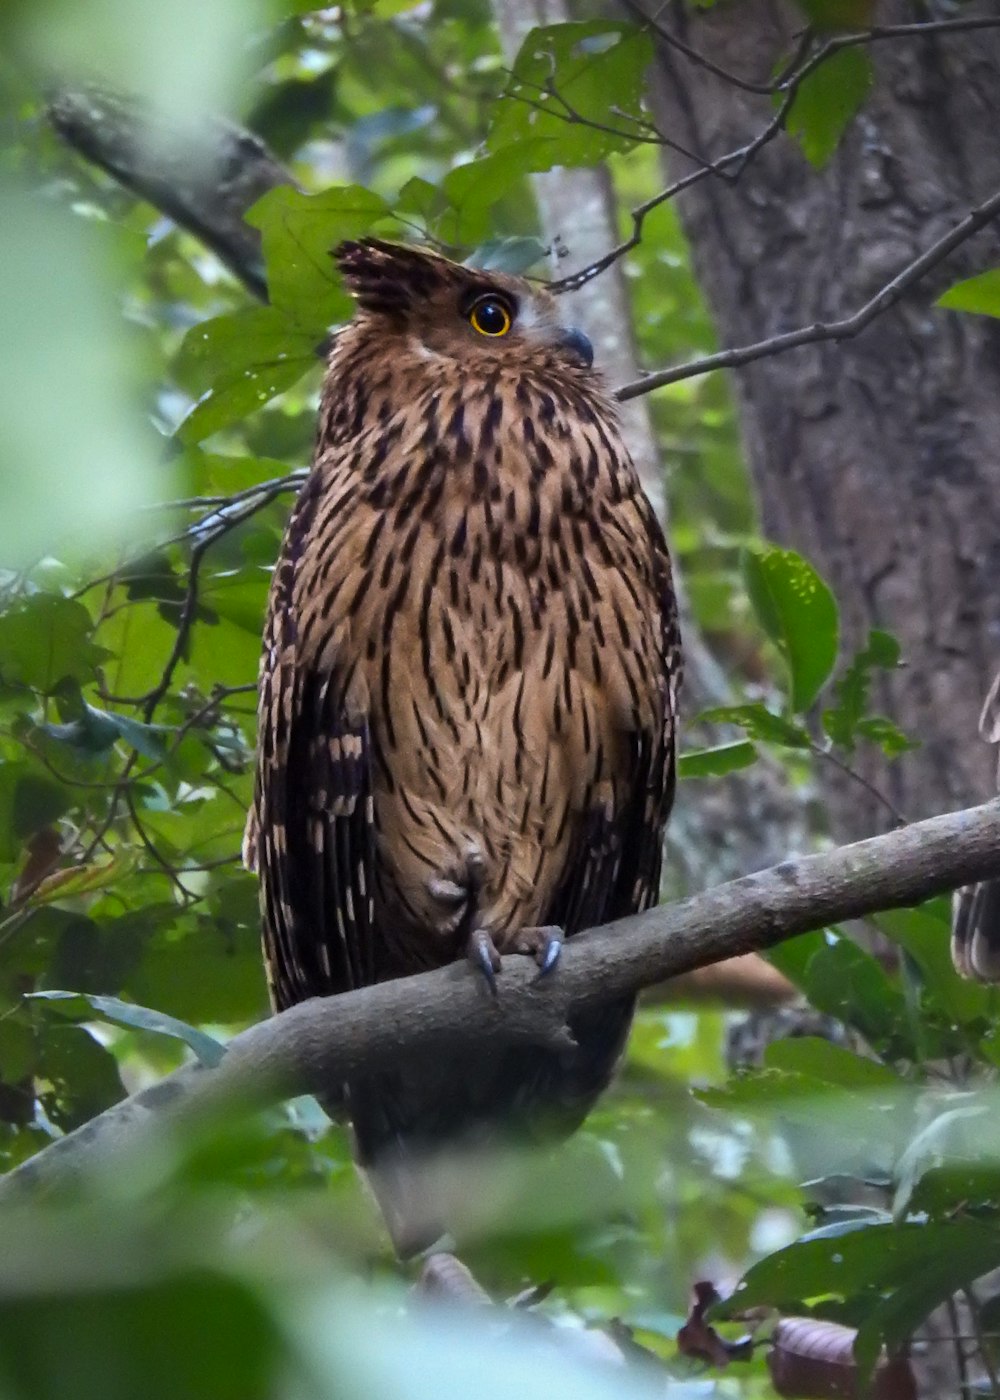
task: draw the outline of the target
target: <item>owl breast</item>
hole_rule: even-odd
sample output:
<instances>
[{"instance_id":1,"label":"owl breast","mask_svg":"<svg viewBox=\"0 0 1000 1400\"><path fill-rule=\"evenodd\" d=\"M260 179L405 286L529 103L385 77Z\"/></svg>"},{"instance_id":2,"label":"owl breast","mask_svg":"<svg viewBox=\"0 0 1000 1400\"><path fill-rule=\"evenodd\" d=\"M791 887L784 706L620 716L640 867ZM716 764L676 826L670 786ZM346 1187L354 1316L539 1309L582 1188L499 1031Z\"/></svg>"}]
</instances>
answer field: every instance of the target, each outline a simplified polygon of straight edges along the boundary
<instances>
[{"instance_id":1,"label":"owl breast","mask_svg":"<svg viewBox=\"0 0 1000 1400\"><path fill-rule=\"evenodd\" d=\"M330 654L350 658L348 684L369 712L375 754L374 797L379 858L376 869L377 922L384 931L381 976L452 961L474 927L497 933L546 921L575 850L596 820L610 828L628 797L639 735L662 728L664 662L653 554L639 503L629 492L631 469L622 464L599 419L577 406L497 383L428 394L417 415L420 431L386 429L380 438L336 457L325 493L338 504L317 521L333 535L319 553L337 557L343 577L336 608L345 618Z\"/></svg>"}]
</instances>

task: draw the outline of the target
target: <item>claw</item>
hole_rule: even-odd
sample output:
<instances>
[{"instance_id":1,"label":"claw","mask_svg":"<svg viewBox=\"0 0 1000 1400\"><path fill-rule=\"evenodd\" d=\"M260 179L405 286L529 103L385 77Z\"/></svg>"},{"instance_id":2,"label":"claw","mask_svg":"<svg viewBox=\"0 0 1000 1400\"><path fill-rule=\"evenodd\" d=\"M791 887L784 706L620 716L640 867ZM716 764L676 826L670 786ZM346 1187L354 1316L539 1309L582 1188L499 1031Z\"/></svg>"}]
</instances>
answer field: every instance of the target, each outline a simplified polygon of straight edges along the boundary
<instances>
[{"instance_id":1,"label":"claw","mask_svg":"<svg viewBox=\"0 0 1000 1400\"><path fill-rule=\"evenodd\" d=\"M544 976L557 964L561 951L564 937L562 928L554 925L546 925L521 929L513 940L513 950L533 957L540 969L539 975Z\"/></svg>"},{"instance_id":2,"label":"claw","mask_svg":"<svg viewBox=\"0 0 1000 1400\"><path fill-rule=\"evenodd\" d=\"M493 996L497 996L496 975L501 969L501 960L500 955L488 931L484 929L476 929L470 934L467 947L467 954L473 965L482 973Z\"/></svg>"},{"instance_id":3,"label":"claw","mask_svg":"<svg viewBox=\"0 0 1000 1400\"><path fill-rule=\"evenodd\" d=\"M548 941L539 949L539 957L540 975L544 975L552 969L558 961L561 953L563 940L562 930L557 927L547 930L549 936Z\"/></svg>"}]
</instances>

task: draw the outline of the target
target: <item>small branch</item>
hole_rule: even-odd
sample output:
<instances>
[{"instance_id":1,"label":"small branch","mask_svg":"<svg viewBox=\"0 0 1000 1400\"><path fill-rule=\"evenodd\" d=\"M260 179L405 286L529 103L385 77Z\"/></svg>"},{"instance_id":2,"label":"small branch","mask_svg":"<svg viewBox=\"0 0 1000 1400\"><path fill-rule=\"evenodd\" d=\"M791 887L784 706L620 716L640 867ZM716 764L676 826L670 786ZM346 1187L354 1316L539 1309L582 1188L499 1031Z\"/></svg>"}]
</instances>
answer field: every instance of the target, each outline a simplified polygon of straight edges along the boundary
<instances>
[{"instance_id":1,"label":"small branch","mask_svg":"<svg viewBox=\"0 0 1000 1400\"><path fill-rule=\"evenodd\" d=\"M127 1099L42 1151L0 1180L0 1199L66 1184L124 1152L148 1149L149 1134L190 1115L304 1093L335 1094L346 1080L423 1056L457 1055L474 1045L478 1054L496 1054L513 1044L564 1045L570 1015L732 956L768 948L797 934L882 910L910 905L964 884L1000 876L1000 798L990 803L919 822L892 833L781 865L575 937L568 943L557 970L540 982L536 965L527 958L507 957L495 999L465 960L438 970L369 987L335 998L309 1000L234 1037L217 1069L193 1064Z\"/></svg>"},{"instance_id":2,"label":"small branch","mask_svg":"<svg viewBox=\"0 0 1000 1400\"><path fill-rule=\"evenodd\" d=\"M895 824L899 826L907 825L908 819L880 789L838 756L832 748L826 748L812 740L809 749L817 757L832 764L845 776L858 784L881 805L886 809Z\"/></svg>"},{"instance_id":3,"label":"small branch","mask_svg":"<svg viewBox=\"0 0 1000 1400\"><path fill-rule=\"evenodd\" d=\"M816 323L745 346L722 351L673 368L653 373L623 386L614 395L620 401L625 401L658 388L722 368L730 369L804 345L853 338L878 316L897 303L903 295L953 251L1000 214L1000 190L975 208L950 231L905 267L854 314L836 322Z\"/></svg>"},{"instance_id":4,"label":"small branch","mask_svg":"<svg viewBox=\"0 0 1000 1400\"><path fill-rule=\"evenodd\" d=\"M881 40L920 37L1000 27L1000 19L993 17L970 17L876 26L832 38L822 46L823 59L842 49L870 44ZM634 0L626 0L625 7L640 24L645 24L669 47L680 53L693 63L730 85L750 93L768 96L786 90L793 74L789 69L770 81L756 81L745 79L721 67L665 27L658 17L664 7L655 15L647 15Z\"/></svg>"}]
</instances>

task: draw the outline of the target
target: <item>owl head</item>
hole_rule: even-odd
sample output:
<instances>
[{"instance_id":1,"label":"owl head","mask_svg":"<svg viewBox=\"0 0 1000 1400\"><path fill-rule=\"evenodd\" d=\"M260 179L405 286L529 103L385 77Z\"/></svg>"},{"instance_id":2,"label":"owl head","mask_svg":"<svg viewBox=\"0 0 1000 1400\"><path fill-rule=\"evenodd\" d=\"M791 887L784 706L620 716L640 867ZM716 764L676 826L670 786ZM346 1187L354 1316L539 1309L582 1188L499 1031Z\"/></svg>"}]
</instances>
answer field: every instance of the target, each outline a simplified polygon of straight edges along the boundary
<instances>
[{"instance_id":1,"label":"owl head","mask_svg":"<svg viewBox=\"0 0 1000 1400\"><path fill-rule=\"evenodd\" d=\"M521 278L460 265L430 250L370 238L341 243L332 254L360 311L356 321L395 344L397 352L456 361L470 374L510 365L522 373L532 369L550 374L560 371L576 378L590 378L594 351L584 332L562 324L553 295Z\"/></svg>"}]
</instances>

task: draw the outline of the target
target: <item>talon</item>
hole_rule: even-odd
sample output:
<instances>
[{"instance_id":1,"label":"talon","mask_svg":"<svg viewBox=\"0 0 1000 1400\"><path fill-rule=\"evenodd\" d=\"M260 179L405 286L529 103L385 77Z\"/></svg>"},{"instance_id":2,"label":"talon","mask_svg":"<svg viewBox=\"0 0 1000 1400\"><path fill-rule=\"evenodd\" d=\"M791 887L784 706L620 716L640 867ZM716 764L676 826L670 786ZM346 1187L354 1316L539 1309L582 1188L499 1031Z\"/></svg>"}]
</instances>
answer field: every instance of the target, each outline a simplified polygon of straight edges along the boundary
<instances>
[{"instance_id":1,"label":"talon","mask_svg":"<svg viewBox=\"0 0 1000 1400\"><path fill-rule=\"evenodd\" d=\"M557 964L561 951L564 937L562 928L552 925L520 929L513 942L513 950L531 956L539 966L541 977L549 972Z\"/></svg>"},{"instance_id":2,"label":"talon","mask_svg":"<svg viewBox=\"0 0 1000 1400\"><path fill-rule=\"evenodd\" d=\"M467 949L468 958L483 975L492 994L497 996L496 975L501 969L501 957L488 931L483 929L477 929L470 934Z\"/></svg>"},{"instance_id":3,"label":"talon","mask_svg":"<svg viewBox=\"0 0 1000 1400\"><path fill-rule=\"evenodd\" d=\"M538 959L540 970L540 975L544 975L552 969L558 961L561 953L563 940L561 928L554 928L548 931L548 939L539 950Z\"/></svg>"}]
</instances>

